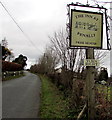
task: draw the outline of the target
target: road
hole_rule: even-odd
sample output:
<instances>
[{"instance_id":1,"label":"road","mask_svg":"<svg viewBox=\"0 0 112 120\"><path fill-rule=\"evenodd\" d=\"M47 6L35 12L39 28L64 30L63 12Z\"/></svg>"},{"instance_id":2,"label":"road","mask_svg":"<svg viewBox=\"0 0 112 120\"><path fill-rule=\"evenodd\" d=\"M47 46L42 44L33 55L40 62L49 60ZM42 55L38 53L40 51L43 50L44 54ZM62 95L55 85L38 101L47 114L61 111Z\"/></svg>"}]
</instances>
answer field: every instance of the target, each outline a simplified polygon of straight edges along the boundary
<instances>
[{"instance_id":1,"label":"road","mask_svg":"<svg viewBox=\"0 0 112 120\"><path fill-rule=\"evenodd\" d=\"M3 82L2 91L2 118L38 118L39 107L40 99L40 91L41 83L39 78L35 75L31 73L27 72L25 72L26 76L15 79L14 79L7 81Z\"/></svg>"}]
</instances>

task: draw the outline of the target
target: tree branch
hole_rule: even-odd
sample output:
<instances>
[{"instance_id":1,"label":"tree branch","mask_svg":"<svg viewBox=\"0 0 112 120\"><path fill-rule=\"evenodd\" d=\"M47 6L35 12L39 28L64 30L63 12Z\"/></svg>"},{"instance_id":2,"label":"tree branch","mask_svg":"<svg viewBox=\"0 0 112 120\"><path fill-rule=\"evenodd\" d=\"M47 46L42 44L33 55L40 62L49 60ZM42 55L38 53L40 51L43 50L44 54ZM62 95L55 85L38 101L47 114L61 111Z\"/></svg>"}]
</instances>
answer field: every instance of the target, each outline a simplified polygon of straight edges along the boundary
<instances>
[{"instance_id":1,"label":"tree branch","mask_svg":"<svg viewBox=\"0 0 112 120\"><path fill-rule=\"evenodd\" d=\"M86 111L87 105L85 104L82 110L79 114L77 118L77 120L80 120L82 117L85 111Z\"/></svg>"}]
</instances>

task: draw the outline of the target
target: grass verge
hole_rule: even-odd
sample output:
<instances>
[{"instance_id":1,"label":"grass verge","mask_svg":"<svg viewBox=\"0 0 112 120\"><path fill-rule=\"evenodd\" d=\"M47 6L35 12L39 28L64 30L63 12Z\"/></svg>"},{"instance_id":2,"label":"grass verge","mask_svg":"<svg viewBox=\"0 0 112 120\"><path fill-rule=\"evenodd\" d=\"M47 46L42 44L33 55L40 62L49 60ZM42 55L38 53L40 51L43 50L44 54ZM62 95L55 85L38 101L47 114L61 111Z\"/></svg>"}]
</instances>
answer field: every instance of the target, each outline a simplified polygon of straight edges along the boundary
<instances>
[{"instance_id":1,"label":"grass verge","mask_svg":"<svg viewBox=\"0 0 112 120\"><path fill-rule=\"evenodd\" d=\"M25 76L24 74L20 74L22 75L11 76L4 78L3 77L3 81L11 80L14 79Z\"/></svg>"},{"instance_id":2,"label":"grass verge","mask_svg":"<svg viewBox=\"0 0 112 120\"><path fill-rule=\"evenodd\" d=\"M62 94L58 89L46 76L42 75L40 75L40 77L42 82L42 86L41 90L42 88L41 99L40 111L39 115L40 113L40 118L66 118L68 114L67 108L68 104L67 100L65 100Z\"/></svg>"}]
</instances>

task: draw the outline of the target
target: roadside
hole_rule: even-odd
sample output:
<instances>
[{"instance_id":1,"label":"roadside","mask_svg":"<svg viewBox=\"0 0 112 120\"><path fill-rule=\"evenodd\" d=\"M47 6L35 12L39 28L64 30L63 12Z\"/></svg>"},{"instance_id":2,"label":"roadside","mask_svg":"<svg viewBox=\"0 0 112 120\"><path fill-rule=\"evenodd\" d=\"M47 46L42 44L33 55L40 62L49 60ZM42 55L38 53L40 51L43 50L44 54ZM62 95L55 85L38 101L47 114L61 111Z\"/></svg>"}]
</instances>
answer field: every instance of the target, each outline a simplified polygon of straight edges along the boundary
<instances>
[{"instance_id":1,"label":"roadside","mask_svg":"<svg viewBox=\"0 0 112 120\"><path fill-rule=\"evenodd\" d=\"M3 81L11 80L14 79L25 76L23 73L22 75L12 76L8 76L10 77L3 78Z\"/></svg>"},{"instance_id":2,"label":"roadside","mask_svg":"<svg viewBox=\"0 0 112 120\"><path fill-rule=\"evenodd\" d=\"M22 71L20 73L18 71L17 74L13 74L17 72L10 72L10 75L9 72L8 73L9 75L6 76L2 75L2 81L12 80L12 79L16 79L17 78L25 76L25 73ZM2 74L4 74L2 73ZM18 74L19 73L19 74Z\"/></svg>"},{"instance_id":3,"label":"roadside","mask_svg":"<svg viewBox=\"0 0 112 120\"><path fill-rule=\"evenodd\" d=\"M42 91L41 95L41 99L40 112L40 118L67 118L68 113L67 109L69 108L67 108L68 104L68 100L64 98L63 94L59 91L57 87L51 82L49 78L43 75L40 75L41 83L42 81L42 86L41 91Z\"/></svg>"}]
</instances>

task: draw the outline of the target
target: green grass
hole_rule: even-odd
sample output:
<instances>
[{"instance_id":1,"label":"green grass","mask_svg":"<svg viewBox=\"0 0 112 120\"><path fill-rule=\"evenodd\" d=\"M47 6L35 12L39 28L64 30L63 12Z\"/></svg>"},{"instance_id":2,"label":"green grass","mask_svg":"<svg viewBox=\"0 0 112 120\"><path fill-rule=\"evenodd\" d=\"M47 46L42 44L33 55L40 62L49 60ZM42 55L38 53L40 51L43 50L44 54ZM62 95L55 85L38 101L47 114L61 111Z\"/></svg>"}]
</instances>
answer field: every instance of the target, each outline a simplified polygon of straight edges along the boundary
<instances>
[{"instance_id":1,"label":"green grass","mask_svg":"<svg viewBox=\"0 0 112 120\"><path fill-rule=\"evenodd\" d=\"M67 108L68 104L67 99L66 101L61 93L53 83L45 76L40 75L40 77L42 82L42 86L41 90L42 88L41 98L40 113L40 118L66 118L68 114Z\"/></svg>"},{"instance_id":2,"label":"green grass","mask_svg":"<svg viewBox=\"0 0 112 120\"><path fill-rule=\"evenodd\" d=\"M25 76L24 74L20 74L22 75L11 76L4 78L3 77L3 81L11 80L14 79Z\"/></svg>"}]
</instances>

